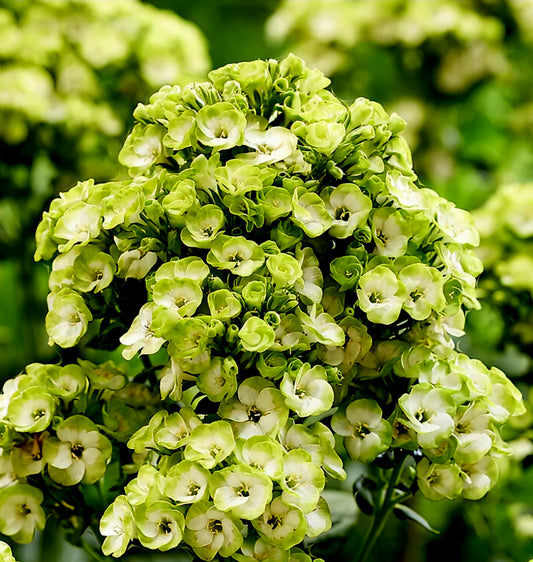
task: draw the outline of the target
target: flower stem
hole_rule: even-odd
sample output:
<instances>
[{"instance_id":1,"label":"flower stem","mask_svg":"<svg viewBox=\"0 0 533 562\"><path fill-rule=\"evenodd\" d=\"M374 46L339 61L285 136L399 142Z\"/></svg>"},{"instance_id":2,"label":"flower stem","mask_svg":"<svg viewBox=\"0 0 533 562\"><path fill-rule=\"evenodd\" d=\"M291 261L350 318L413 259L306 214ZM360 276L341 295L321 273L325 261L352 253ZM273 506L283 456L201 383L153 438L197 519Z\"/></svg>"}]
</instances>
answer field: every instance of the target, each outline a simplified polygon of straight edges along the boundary
<instances>
[{"instance_id":1,"label":"flower stem","mask_svg":"<svg viewBox=\"0 0 533 562\"><path fill-rule=\"evenodd\" d=\"M398 498L393 499L394 492L402 472L405 460L408 456L403 456L400 461L395 464L393 468L386 488L385 495L382 502L373 514L372 522L366 534L361 548L354 562L364 562L384 528L391 510L397 502Z\"/></svg>"}]
</instances>

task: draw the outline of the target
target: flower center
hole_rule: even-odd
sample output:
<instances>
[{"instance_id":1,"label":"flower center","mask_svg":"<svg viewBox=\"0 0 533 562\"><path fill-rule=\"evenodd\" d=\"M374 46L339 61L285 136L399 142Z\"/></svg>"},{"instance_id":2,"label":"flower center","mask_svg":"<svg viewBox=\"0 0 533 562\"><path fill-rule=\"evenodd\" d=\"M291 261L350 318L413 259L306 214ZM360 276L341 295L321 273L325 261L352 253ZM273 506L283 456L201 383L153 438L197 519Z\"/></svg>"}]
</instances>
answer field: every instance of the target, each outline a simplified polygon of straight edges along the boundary
<instances>
[{"instance_id":1,"label":"flower center","mask_svg":"<svg viewBox=\"0 0 533 562\"><path fill-rule=\"evenodd\" d=\"M253 406L248 409L248 414L249 420L255 423L257 423L260 421L262 414L256 406Z\"/></svg>"},{"instance_id":2,"label":"flower center","mask_svg":"<svg viewBox=\"0 0 533 562\"><path fill-rule=\"evenodd\" d=\"M228 261L231 262L235 263L238 267L243 260L242 256L238 253L233 254L235 255L229 256L229 257Z\"/></svg>"},{"instance_id":3,"label":"flower center","mask_svg":"<svg viewBox=\"0 0 533 562\"><path fill-rule=\"evenodd\" d=\"M410 298L415 304L424 294L424 292L418 288L416 289L409 294Z\"/></svg>"},{"instance_id":4,"label":"flower center","mask_svg":"<svg viewBox=\"0 0 533 562\"><path fill-rule=\"evenodd\" d=\"M422 423L427 421L429 420L429 416L427 414L425 410L421 409L415 413L415 419L420 422Z\"/></svg>"},{"instance_id":5,"label":"flower center","mask_svg":"<svg viewBox=\"0 0 533 562\"><path fill-rule=\"evenodd\" d=\"M249 497L249 491L246 485L244 484L242 484L237 490L237 495L241 497Z\"/></svg>"},{"instance_id":6,"label":"flower center","mask_svg":"<svg viewBox=\"0 0 533 562\"><path fill-rule=\"evenodd\" d=\"M295 474L291 474L286 477L285 480L286 485L290 488L294 488L299 484L300 480L300 476Z\"/></svg>"},{"instance_id":7,"label":"flower center","mask_svg":"<svg viewBox=\"0 0 533 562\"><path fill-rule=\"evenodd\" d=\"M159 524L159 528L163 533L168 534L172 532L172 528L171 523L168 519L162 519Z\"/></svg>"},{"instance_id":8,"label":"flower center","mask_svg":"<svg viewBox=\"0 0 533 562\"><path fill-rule=\"evenodd\" d=\"M71 448L71 453L74 458L80 459L83 453L84 449L84 447L80 444L74 444Z\"/></svg>"},{"instance_id":9,"label":"flower center","mask_svg":"<svg viewBox=\"0 0 533 562\"><path fill-rule=\"evenodd\" d=\"M273 515L268 519L267 524L273 529L275 529L281 525L282 525L282 520L279 516Z\"/></svg>"},{"instance_id":10,"label":"flower center","mask_svg":"<svg viewBox=\"0 0 533 562\"><path fill-rule=\"evenodd\" d=\"M381 303L383 299L382 295L378 292L374 291L375 292L370 293L369 298L368 296L370 302L373 304Z\"/></svg>"},{"instance_id":11,"label":"flower center","mask_svg":"<svg viewBox=\"0 0 533 562\"><path fill-rule=\"evenodd\" d=\"M343 207L336 209L335 218L336 220L347 221L350 217L350 211Z\"/></svg>"},{"instance_id":12,"label":"flower center","mask_svg":"<svg viewBox=\"0 0 533 562\"><path fill-rule=\"evenodd\" d=\"M80 321L80 316L77 314L71 314L68 318L68 320L69 324L74 325L78 324Z\"/></svg>"},{"instance_id":13,"label":"flower center","mask_svg":"<svg viewBox=\"0 0 533 562\"><path fill-rule=\"evenodd\" d=\"M34 411L32 416L35 421L39 420L40 419L45 416L46 412L44 409L39 409Z\"/></svg>"},{"instance_id":14,"label":"flower center","mask_svg":"<svg viewBox=\"0 0 533 562\"><path fill-rule=\"evenodd\" d=\"M355 428L355 434L361 438L363 438L372 433L368 425L363 423L359 423Z\"/></svg>"},{"instance_id":15,"label":"flower center","mask_svg":"<svg viewBox=\"0 0 533 562\"><path fill-rule=\"evenodd\" d=\"M221 521L217 519L214 519L209 521L208 525L208 529L214 534L218 534L218 533L222 532L223 528Z\"/></svg>"},{"instance_id":16,"label":"flower center","mask_svg":"<svg viewBox=\"0 0 533 562\"><path fill-rule=\"evenodd\" d=\"M31 513L31 509L29 508L28 508L27 504L21 504L19 507L19 513L23 516L25 517Z\"/></svg>"},{"instance_id":17,"label":"flower center","mask_svg":"<svg viewBox=\"0 0 533 562\"><path fill-rule=\"evenodd\" d=\"M191 496L196 496L198 493L200 489L200 485L194 482L192 484L191 482L188 488L188 494Z\"/></svg>"}]
</instances>

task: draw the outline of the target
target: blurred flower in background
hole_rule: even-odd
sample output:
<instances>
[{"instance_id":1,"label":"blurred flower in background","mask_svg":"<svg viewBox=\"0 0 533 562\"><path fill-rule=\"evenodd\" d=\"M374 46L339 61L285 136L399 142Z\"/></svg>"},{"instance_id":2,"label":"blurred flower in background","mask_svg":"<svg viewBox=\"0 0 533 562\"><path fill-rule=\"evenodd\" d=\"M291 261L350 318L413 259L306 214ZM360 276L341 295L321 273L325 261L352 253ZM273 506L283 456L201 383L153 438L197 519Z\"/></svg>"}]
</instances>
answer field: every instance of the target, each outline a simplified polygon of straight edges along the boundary
<instances>
[{"instance_id":1,"label":"blurred flower in background","mask_svg":"<svg viewBox=\"0 0 533 562\"><path fill-rule=\"evenodd\" d=\"M472 208L479 205L498 184L526 180L533 167L533 149L530 142L533 114L529 85L532 79L533 33L532 3L524 0L356 0L284 0L268 21L266 31L273 43L304 58L330 75L336 92L348 98L359 95L379 100L390 111L397 111L408 123L405 133L413 150L415 167L422 181L463 207Z\"/></svg>"}]
</instances>

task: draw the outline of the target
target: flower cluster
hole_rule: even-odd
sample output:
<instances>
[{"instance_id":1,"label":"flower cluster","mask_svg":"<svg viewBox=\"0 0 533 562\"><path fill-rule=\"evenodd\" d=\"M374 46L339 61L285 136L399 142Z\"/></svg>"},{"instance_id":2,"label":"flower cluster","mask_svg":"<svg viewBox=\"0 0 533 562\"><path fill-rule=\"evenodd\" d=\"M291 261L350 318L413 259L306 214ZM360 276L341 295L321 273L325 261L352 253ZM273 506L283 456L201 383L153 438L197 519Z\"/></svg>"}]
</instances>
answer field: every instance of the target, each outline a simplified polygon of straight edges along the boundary
<instances>
[{"instance_id":1,"label":"flower cluster","mask_svg":"<svg viewBox=\"0 0 533 562\"><path fill-rule=\"evenodd\" d=\"M419 4L403 0L381 0L371 3L360 0L341 0L334 3L324 0L315 0L305 3L294 0L284 0L268 21L267 32L271 39L278 42L287 41L300 53L312 60L329 73L345 72L346 66L350 65L348 52L359 44L365 42L386 47L394 45L402 49L420 48L433 49L437 57L436 79L439 86L444 92L453 93L463 92L479 79L502 71L502 58L499 49L503 36L502 23L496 18L478 9L474 2L463 2L455 0L429 0ZM417 63L412 59L411 67Z\"/></svg>"},{"instance_id":2,"label":"flower cluster","mask_svg":"<svg viewBox=\"0 0 533 562\"><path fill-rule=\"evenodd\" d=\"M503 181L529 181L533 160L529 134L533 117L527 83L531 81L531 65L527 63L533 54L530 7L528 2L509 0L478 1L474 0L427 0L423 2L404 0L337 0L333 2L328 0L283 0L267 22L266 31L273 44L285 52L292 52L320 68L331 76L336 91L350 97L354 92L372 99L378 99L390 110L396 111L409 122L405 133L413 152L421 180L463 207L474 208L486 199L488 189L494 189Z\"/></svg>"},{"instance_id":3,"label":"flower cluster","mask_svg":"<svg viewBox=\"0 0 533 562\"><path fill-rule=\"evenodd\" d=\"M6 0L0 10L0 28L3 39L0 45L0 75L3 86L0 100L1 124L0 137L10 143L19 143L27 137L28 129L38 123L52 125L62 123L70 130L91 130L107 136L122 135L123 121L130 113L130 103L125 105L118 97L132 101L169 82L185 82L206 72L209 63L203 38L195 26L172 14L134 0L117 0L111 3L92 2L88 0L71 0L60 2L45 0Z\"/></svg>"},{"instance_id":4,"label":"flower cluster","mask_svg":"<svg viewBox=\"0 0 533 562\"><path fill-rule=\"evenodd\" d=\"M84 492L87 486L100 481L113 465L118 471L117 444L123 443L148 420L155 410L159 398L149 394L145 386L131 380L111 362L98 365L81 359L78 364L71 364L61 367L57 365L35 364L28 365L24 373L6 382L0 397L0 532L20 543L30 542L36 530L43 530L45 523L45 508L52 509L57 516L82 529L90 523L91 514L83 511L88 499ZM105 506L114 495L96 497Z\"/></svg>"},{"instance_id":5,"label":"flower cluster","mask_svg":"<svg viewBox=\"0 0 533 562\"><path fill-rule=\"evenodd\" d=\"M210 72L208 82L182 87L165 86L134 113L137 121L118 158L129 169L131 180L99 184L82 182L53 201L38 228L36 258L52 261L46 325L51 344L119 348L126 361L142 356L144 368L135 378L160 394L160 404L150 420L128 439L134 476L104 512L100 525L105 555L121 556L131 544L162 550L185 547L205 561L220 556L243 562L258 560L312 560L301 548L332 526L328 506L322 494L328 478L344 479L346 459L366 463L395 450L418 460L416 478L408 484L431 498L480 497L496 482L493 458L506 450L499 433L501 425L522 407L520 395L500 370L489 369L454 350L453 337L462 333L465 309L478 307L474 284L481 264L472 252L479 239L469 214L417 184L399 117L363 97L348 106L327 90L329 79L293 55L284 59L233 64ZM47 474L67 486L78 472L63 463L75 430L92 433L94 421L71 417L57 424L51 440ZM12 409L32 398L31 393L10 401ZM19 423L15 412L7 423Z\"/></svg>"}]
</instances>

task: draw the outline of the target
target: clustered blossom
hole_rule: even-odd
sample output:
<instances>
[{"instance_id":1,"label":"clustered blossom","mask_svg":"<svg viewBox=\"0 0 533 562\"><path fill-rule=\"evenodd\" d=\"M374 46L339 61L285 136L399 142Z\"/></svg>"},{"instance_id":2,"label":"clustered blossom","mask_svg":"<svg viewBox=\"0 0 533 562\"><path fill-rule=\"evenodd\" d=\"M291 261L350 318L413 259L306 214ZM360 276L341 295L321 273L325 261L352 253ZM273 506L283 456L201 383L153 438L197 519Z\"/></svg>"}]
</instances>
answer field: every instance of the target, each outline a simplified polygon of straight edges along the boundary
<instances>
[{"instance_id":1,"label":"clustered blossom","mask_svg":"<svg viewBox=\"0 0 533 562\"><path fill-rule=\"evenodd\" d=\"M155 410L156 399L147 395L142 384L132 381L111 362L98 365L80 359L80 363L61 366L35 363L27 366L25 372L5 383L0 400L0 532L20 543L31 542L36 531L44 528L46 516L43 503L50 504L65 518L79 516L83 511L84 500L78 485L91 485L101 480L110 464L118 464L113 455L113 446L124 442L148 420Z\"/></svg>"},{"instance_id":2,"label":"clustered blossom","mask_svg":"<svg viewBox=\"0 0 533 562\"><path fill-rule=\"evenodd\" d=\"M47 327L51 342L67 348L77 344L117 346L127 362L140 355L145 366L129 384L144 383L159 399L157 410L146 423L126 439L132 460L125 488L104 511L100 524L104 554L121 557L131 544L163 551L183 546L201 559L311 561L302 548L332 527L329 507L323 496L327 477L344 480L346 459L367 463L389 450L418 451L417 480L420 489L428 498L481 497L496 481L495 458L506 450L499 427L523 406L518 392L499 370L489 369L454 350L453 337L462 331L465 308L476 307L475 278L480 268L472 249L479 241L470 216L427 189L417 188L407 145L401 136L402 120L363 98L348 106L327 90L328 79L294 57L229 65L209 73L209 81L180 88L165 86L134 113L137 121L119 156L129 168L131 180L100 184L84 181L52 202L38 229L36 258L52 261ZM56 422L56 394L32 394L32 386L9 383L3 393L12 395L5 419L15 432L44 432L43 461L50 477L63 486L97 480L112 453L96 425L81 412ZM78 456L78 447L91 452L89 464ZM107 379L113 396L116 370Z\"/></svg>"},{"instance_id":3,"label":"clustered blossom","mask_svg":"<svg viewBox=\"0 0 533 562\"><path fill-rule=\"evenodd\" d=\"M0 44L0 75L3 85L0 108L3 119L0 128L0 137L14 144L24 140L35 123L51 125L62 123L71 131L91 130L105 136L114 137L122 133L124 115L129 109L132 91L141 96L166 83L180 81L184 83L205 73L209 64L205 42L198 29L175 14L164 12L135 0L116 0L111 3L92 2L88 0L67 0L60 2L45 0L20 1L6 0L0 9L0 29L6 40Z\"/></svg>"}]
</instances>

